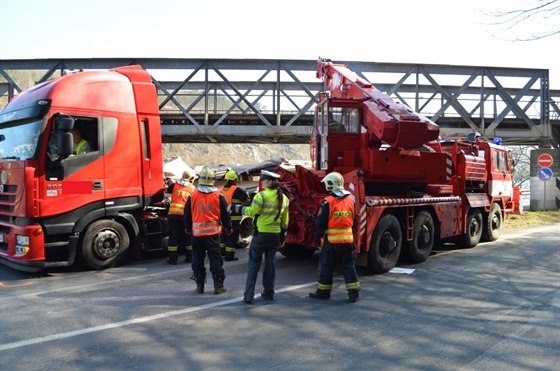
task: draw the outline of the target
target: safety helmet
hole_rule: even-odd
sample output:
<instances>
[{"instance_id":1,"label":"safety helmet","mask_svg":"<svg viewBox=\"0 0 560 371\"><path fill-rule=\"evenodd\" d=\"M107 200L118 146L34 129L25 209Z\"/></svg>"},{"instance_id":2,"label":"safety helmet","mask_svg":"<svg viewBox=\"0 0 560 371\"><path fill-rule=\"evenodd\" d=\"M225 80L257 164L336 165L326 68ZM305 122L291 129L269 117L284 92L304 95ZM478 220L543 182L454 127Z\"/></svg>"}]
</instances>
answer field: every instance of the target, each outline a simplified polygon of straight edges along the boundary
<instances>
[{"instance_id":1,"label":"safety helmet","mask_svg":"<svg viewBox=\"0 0 560 371\"><path fill-rule=\"evenodd\" d=\"M228 170L225 175L225 180L229 180L234 181L238 179L238 177L237 173L233 170Z\"/></svg>"},{"instance_id":2,"label":"safety helmet","mask_svg":"<svg viewBox=\"0 0 560 371\"><path fill-rule=\"evenodd\" d=\"M189 168L185 169L182 175L182 179L192 182L195 180L196 176L196 174L193 169Z\"/></svg>"},{"instance_id":3,"label":"safety helmet","mask_svg":"<svg viewBox=\"0 0 560 371\"><path fill-rule=\"evenodd\" d=\"M328 174L320 181L325 184L326 190L329 192L344 190L344 181L343 177L340 173L336 172L332 172Z\"/></svg>"},{"instance_id":4,"label":"safety helmet","mask_svg":"<svg viewBox=\"0 0 560 371\"><path fill-rule=\"evenodd\" d=\"M205 166L201 169L201 170L198 175L199 175L198 184L200 185L213 186L215 181L215 172L209 168Z\"/></svg>"}]
</instances>

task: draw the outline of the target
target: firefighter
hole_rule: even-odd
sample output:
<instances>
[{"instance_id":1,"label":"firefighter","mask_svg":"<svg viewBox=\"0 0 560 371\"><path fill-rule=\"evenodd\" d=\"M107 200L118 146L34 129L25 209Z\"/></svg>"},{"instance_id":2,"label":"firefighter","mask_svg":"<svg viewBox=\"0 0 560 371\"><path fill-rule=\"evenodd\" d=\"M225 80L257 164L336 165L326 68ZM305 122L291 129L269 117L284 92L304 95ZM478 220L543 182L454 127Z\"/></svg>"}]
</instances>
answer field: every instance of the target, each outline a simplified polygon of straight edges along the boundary
<instances>
[{"instance_id":1,"label":"firefighter","mask_svg":"<svg viewBox=\"0 0 560 371\"><path fill-rule=\"evenodd\" d=\"M263 255L265 255L265 264L262 279L264 290L260 296L265 300L273 300L274 294L276 265L275 256L278 247L283 245L289 219L288 213L289 201L279 188L279 174L263 170L260 174L264 190L255 195L250 206L234 205L231 210L243 215L252 216L255 226L249 250L248 269L243 300L247 304L253 304L255 286Z\"/></svg>"},{"instance_id":2,"label":"firefighter","mask_svg":"<svg viewBox=\"0 0 560 371\"><path fill-rule=\"evenodd\" d=\"M247 193L237 185L238 175L234 170L228 170L225 175L226 184L222 187L221 192L225 197L230 208L234 205L241 205L247 202L249 197ZM236 248L239 248L239 232L242 216L238 213L232 211L231 216L233 230L232 235L222 234L221 239L221 244L222 252L225 258L225 261L234 261L239 259L235 255Z\"/></svg>"},{"instance_id":3,"label":"firefighter","mask_svg":"<svg viewBox=\"0 0 560 371\"><path fill-rule=\"evenodd\" d=\"M192 262L192 252L191 237L185 233L184 218L183 219L185 205L188 198L195 189L192 183L195 179L196 175L192 169L188 169L183 172L182 177L176 183L172 184L171 197L168 214L169 237L168 250L168 258L167 263L173 265L177 265L178 255L178 249L185 250L185 262Z\"/></svg>"},{"instance_id":4,"label":"firefighter","mask_svg":"<svg viewBox=\"0 0 560 371\"><path fill-rule=\"evenodd\" d=\"M223 227L226 234L232 234L231 219L227 209L227 202L225 198L214 185L215 181L215 173L207 167L203 167L200 172L196 189L188 199L184 211L185 225L187 234L192 234L192 264L193 278L197 285L197 293L203 293L206 275L205 258L207 252L210 263L210 270L212 274L214 283L214 294L221 294L227 291L224 286L225 274L223 267L223 261L220 250L220 236Z\"/></svg>"},{"instance_id":5,"label":"firefighter","mask_svg":"<svg viewBox=\"0 0 560 371\"><path fill-rule=\"evenodd\" d=\"M318 272L318 285L315 292L308 294L312 299L329 299L333 284L333 272L337 264L341 265L350 303L360 300L359 292L360 286L355 265L355 260L353 240L353 230L356 226L356 220L354 210L354 202L349 192L344 189L344 180L341 174L337 172L331 172L320 181L325 184L326 190L332 193L323 200L316 219L315 232L315 243L318 248L321 244L320 240L324 241L321 251Z\"/></svg>"}]
</instances>

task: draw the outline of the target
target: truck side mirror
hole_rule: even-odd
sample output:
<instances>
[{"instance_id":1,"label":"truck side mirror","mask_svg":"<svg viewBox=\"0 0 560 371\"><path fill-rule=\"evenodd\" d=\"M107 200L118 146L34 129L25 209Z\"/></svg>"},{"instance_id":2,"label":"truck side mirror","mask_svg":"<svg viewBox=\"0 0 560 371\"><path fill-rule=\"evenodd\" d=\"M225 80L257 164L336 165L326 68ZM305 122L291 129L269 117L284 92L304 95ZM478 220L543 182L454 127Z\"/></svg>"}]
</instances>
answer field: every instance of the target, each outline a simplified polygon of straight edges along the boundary
<instances>
[{"instance_id":1,"label":"truck side mirror","mask_svg":"<svg viewBox=\"0 0 560 371\"><path fill-rule=\"evenodd\" d=\"M73 146L73 136L71 132L67 131L63 132L57 132L57 139L58 155L64 159L68 157L72 154Z\"/></svg>"},{"instance_id":2,"label":"truck side mirror","mask_svg":"<svg viewBox=\"0 0 560 371\"><path fill-rule=\"evenodd\" d=\"M73 146L73 136L71 132L74 126L75 120L70 116L65 115L61 115L56 117L54 122L56 130L57 142L58 154L62 159L66 158L72 154Z\"/></svg>"}]
</instances>

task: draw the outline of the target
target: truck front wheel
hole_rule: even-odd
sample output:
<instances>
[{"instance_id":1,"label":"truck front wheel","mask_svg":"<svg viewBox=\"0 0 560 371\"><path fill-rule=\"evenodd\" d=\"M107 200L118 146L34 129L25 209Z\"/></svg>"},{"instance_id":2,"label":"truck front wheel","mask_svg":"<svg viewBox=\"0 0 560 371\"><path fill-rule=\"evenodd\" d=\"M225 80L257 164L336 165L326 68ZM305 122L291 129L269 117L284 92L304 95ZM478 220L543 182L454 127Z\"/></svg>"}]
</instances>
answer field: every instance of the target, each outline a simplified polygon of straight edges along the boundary
<instances>
[{"instance_id":1,"label":"truck front wheel","mask_svg":"<svg viewBox=\"0 0 560 371\"><path fill-rule=\"evenodd\" d=\"M494 202L489 213L484 216L484 222L482 238L483 241L494 241L498 239L500 234L502 223L502 214L500 205Z\"/></svg>"},{"instance_id":2,"label":"truck front wheel","mask_svg":"<svg viewBox=\"0 0 560 371\"><path fill-rule=\"evenodd\" d=\"M98 220L89 225L84 235L81 247L81 257L84 264L93 269L102 269L117 265L121 261L129 247L129 237L125 227L121 224L113 220Z\"/></svg>"},{"instance_id":3,"label":"truck front wheel","mask_svg":"<svg viewBox=\"0 0 560 371\"><path fill-rule=\"evenodd\" d=\"M385 273L395 267L399 259L402 247L402 231L398 219L391 214L387 214L380 219L376 226L372 236L368 258L368 269L374 273Z\"/></svg>"},{"instance_id":4,"label":"truck front wheel","mask_svg":"<svg viewBox=\"0 0 560 371\"><path fill-rule=\"evenodd\" d=\"M456 246L463 248L472 248L476 246L479 242L481 238L482 234L483 226L483 220L481 211L478 209L470 209L467 219L466 233L459 237Z\"/></svg>"}]
</instances>

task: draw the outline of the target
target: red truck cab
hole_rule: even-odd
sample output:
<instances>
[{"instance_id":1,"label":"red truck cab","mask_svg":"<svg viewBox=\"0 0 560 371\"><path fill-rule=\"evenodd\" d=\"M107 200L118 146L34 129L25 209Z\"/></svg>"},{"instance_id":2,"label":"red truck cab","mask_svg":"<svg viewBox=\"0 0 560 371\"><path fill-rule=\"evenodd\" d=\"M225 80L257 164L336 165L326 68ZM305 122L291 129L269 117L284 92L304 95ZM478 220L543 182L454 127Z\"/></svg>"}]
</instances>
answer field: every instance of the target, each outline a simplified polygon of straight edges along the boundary
<instances>
[{"instance_id":1,"label":"red truck cab","mask_svg":"<svg viewBox=\"0 0 560 371\"><path fill-rule=\"evenodd\" d=\"M29 271L36 271L51 267L72 265L78 256L87 267L97 269L115 265L122 259L130 246L140 246L145 233L142 217L145 207L163 197L163 179L161 145L161 131L157 95L149 73L138 66L128 66L106 71L91 71L65 75L34 87L16 96L0 113L0 261L17 269ZM71 132L78 130L86 143L87 153L72 153L77 144Z\"/></svg>"}]
</instances>

